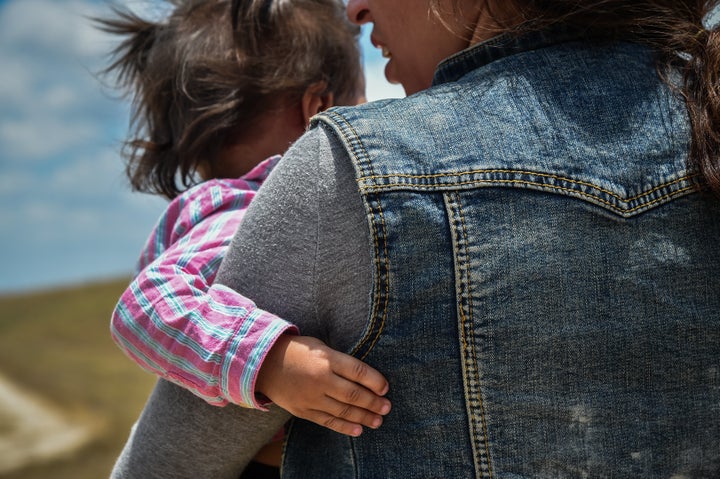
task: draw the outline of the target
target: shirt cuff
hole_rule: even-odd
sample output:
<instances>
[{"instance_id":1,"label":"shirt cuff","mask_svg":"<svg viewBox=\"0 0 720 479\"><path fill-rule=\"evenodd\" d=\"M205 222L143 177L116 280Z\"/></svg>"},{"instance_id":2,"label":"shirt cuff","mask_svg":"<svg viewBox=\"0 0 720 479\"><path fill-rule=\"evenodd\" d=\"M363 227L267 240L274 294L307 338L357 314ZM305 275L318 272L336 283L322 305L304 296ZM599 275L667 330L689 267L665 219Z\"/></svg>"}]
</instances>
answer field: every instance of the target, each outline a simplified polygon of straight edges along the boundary
<instances>
[{"instance_id":1,"label":"shirt cuff","mask_svg":"<svg viewBox=\"0 0 720 479\"><path fill-rule=\"evenodd\" d=\"M243 322L230 342L230 346L226 352L221 372L221 386L223 394L229 402L245 407L267 411L267 406L272 402L255 391L257 376L267 354L280 336L285 333L298 335L299 331L296 326L272 314L260 309L254 309Z\"/></svg>"}]
</instances>

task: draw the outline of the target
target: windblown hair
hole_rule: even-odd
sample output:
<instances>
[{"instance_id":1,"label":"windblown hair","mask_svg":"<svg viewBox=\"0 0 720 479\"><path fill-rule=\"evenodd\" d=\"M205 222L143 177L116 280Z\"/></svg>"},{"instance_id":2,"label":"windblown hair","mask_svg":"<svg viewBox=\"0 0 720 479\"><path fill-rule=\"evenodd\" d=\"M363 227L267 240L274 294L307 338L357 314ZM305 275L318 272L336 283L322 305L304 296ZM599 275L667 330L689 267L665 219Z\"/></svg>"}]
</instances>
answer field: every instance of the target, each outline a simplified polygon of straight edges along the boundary
<instances>
[{"instance_id":1,"label":"windblown hair","mask_svg":"<svg viewBox=\"0 0 720 479\"><path fill-rule=\"evenodd\" d=\"M299 100L308 87L321 81L327 87L326 94L333 93L336 104L351 104L363 91L358 40L359 29L347 20L341 0L273 0L232 2L228 0L168 0L173 6L172 13L162 22L149 21L127 10L115 9L113 18L97 19L99 29L124 38L112 53L112 63L103 73L116 75L117 84L132 100L131 134L122 151L127 161L126 172L134 190L159 194L171 199L195 183L199 166L206 164L212 172L213 162L219 152L228 145L239 144L266 110Z\"/></svg>"},{"instance_id":2,"label":"windblown hair","mask_svg":"<svg viewBox=\"0 0 720 479\"><path fill-rule=\"evenodd\" d=\"M501 0L494 1L477 0L492 11L496 8L511 9L518 26L508 29L517 33L544 28L555 25L566 25L584 31L588 37L615 40L638 42L648 45L658 53L658 70L664 77L685 99L692 128L692 135L687 168L698 175L701 184L720 197L720 28L706 26L708 15L720 4L719 0ZM681 85L673 85L666 72L679 71L683 80ZM439 0L431 0L431 5L438 11ZM455 8L459 8L460 0L453 0Z\"/></svg>"}]
</instances>

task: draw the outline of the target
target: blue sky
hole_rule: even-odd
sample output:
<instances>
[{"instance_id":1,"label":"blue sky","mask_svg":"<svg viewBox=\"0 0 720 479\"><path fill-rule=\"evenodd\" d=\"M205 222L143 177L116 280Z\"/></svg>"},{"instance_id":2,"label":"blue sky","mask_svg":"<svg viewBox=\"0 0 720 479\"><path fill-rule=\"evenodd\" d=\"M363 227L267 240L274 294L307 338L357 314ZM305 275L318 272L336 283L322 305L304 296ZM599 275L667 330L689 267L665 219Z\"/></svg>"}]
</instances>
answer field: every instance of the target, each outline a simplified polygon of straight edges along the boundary
<instances>
[{"instance_id":1,"label":"blue sky","mask_svg":"<svg viewBox=\"0 0 720 479\"><path fill-rule=\"evenodd\" d=\"M120 144L126 133L129 113L128 106L110 89L104 88L94 75L106 61L114 41L95 29L85 17L108 13L109 2L93 0L0 0L0 167L0 294L129 275L143 242L166 203L160 198L130 192L123 171L123 163L118 153ZM368 99L403 96L401 88L389 85L382 76L384 62L379 53L369 45L366 29L362 41L366 67ZM115 2L151 16L161 15L167 2L156 0L124 0Z\"/></svg>"}]
</instances>

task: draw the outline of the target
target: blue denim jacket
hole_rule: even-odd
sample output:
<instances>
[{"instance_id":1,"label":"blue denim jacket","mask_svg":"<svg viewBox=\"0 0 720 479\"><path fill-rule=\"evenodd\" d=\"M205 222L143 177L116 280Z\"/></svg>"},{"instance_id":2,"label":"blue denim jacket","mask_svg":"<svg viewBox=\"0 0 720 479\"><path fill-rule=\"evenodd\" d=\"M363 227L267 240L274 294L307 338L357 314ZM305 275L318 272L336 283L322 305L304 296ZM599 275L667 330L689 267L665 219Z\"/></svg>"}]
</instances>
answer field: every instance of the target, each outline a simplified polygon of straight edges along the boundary
<instances>
[{"instance_id":1,"label":"blue denim jacket","mask_svg":"<svg viewBox=\"0 0 720 479\"><path fill-rule=\"evenodd\" d=\"M537 34L521 38L501 37L458 54L440 65L434 87L406 99L372 103L357 109L333 109L317 118L334 130L353 159L374 245L374 284L368 330L353 352L381 370L390 380L393 410L380 429L351 439L299 420L292 425L283 463L286 478L719 478L720 468L720 205L694 190L686 165L690 131L684 103L659 79L651 50L629 43L588 44L560 34Z\"/></svg>"}]
</instances>

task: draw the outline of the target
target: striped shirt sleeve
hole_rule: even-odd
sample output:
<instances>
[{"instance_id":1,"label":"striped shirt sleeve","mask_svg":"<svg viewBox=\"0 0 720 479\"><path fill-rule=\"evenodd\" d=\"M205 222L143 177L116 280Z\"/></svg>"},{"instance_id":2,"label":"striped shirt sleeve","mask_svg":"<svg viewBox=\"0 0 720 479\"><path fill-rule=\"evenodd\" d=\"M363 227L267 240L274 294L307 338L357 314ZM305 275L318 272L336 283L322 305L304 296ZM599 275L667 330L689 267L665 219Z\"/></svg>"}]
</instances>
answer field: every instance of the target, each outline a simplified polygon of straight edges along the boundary
<instances>
[{"instance_id":1,"label":"striped shirt sleeve","mask_svg":"<svg viewBox=\"0 0 720 479\"><path fill-rule=\"evenodd\" d=\"M221 261L247 207L260 183L242 180L215 180L204 183L180 196L170 204L148 240L140 260L141 270L121 297L112 315L111 332L114 340L126 354L143 368L185 388L212 404L221 406L231 403L263 410L266 403L255 394L255 381L263 360L277 338L284 333L297 333L297 329L286 321L256 307L253 302L225 286L213 284Z\"/></svg>"}]
</instances>

